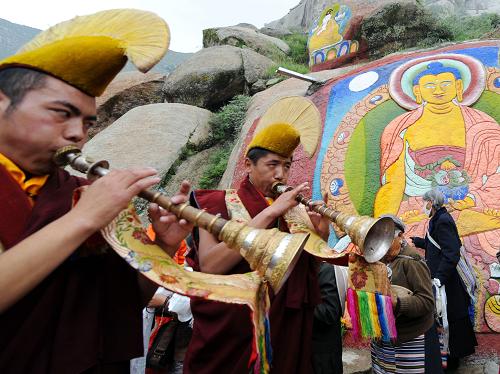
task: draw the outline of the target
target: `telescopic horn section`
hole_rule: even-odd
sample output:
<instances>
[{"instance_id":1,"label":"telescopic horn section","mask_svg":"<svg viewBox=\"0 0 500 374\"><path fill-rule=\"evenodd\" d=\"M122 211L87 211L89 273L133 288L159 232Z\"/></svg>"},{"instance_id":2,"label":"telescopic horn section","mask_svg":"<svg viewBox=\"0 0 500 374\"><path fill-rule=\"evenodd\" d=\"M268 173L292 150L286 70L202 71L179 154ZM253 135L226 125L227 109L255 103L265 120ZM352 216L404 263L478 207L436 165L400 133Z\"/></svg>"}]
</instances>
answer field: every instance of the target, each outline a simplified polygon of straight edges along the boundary
<instances>
[{"instance_id":1,"label":"telescopic horn section","mask_svg":"<svg viewBox=\"0 0 500 374\"><path fill-rule=\"evenodd\" d=\"M243 223L232 220L226 220L186 204L174 204L170 198L160 192L149 189L141 191L139 196L158 205L191 223L206 230L227 244L230 248L239 252L248 262L252 270L257 271L270 285L276 294L279 291L292 271L298 260L309 235L305 233L299 234L283 233L276 229L269 230L252 228ZM109 172L107 160L95 162L83 156L79 148L72 146L68 146L57 151L53 158L55 163L61 167L69 165L74 169L86 174L89 179L95 179L105 175Z\"/></svg>"},{"instance_id":2,"label":"telescopic horn section","mask_svg":"<svg viewBox=\"0 0 500 374\"><path fill-rule=\"evenodd\" d=\"M308 199L301 194L296 195L296 201L307 206L312 210L331 220L335 224L350 237L352 242L360 248L366 261L372 263L378 261L383 258L391 246L394 238L395 228L393 220L388 217L378 218L378 219L371 217L350 215L334 210L323 204L322 205L312 204L312 199ZM272 187L273 192L279 195L293 189L294 188L283 184L279 182L275 182Z\"/></svg>"}]
</instances>

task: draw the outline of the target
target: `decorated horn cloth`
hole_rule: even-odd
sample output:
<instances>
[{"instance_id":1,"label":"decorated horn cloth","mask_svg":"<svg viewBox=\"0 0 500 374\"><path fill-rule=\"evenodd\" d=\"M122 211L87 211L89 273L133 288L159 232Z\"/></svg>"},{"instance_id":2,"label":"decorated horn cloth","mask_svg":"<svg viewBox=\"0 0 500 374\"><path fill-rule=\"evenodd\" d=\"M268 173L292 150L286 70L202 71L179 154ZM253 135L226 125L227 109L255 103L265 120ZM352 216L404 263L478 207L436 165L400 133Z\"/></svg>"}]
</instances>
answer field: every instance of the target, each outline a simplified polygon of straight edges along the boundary
<instances>
[{"instance_id":1,"label":"decorated horn cloth","mask_svg":"<svg viewBox=\"0 0 500 374\"><path fill-rule=\"evenodd\" d=\"M352 334L355 339L366 338L381 339L385 341L395 340L397 335L390 293L390 284L387 272L387 267L381 262L367 263L362 256L356 253L356 247L349 247L341 252L337 252L328 247L327 243L317 236L307 213L303 205L299 204L285 213L284 218L291 233L308 232L312 234L304 247L305 251L318 258L329 261L349 256L349 261L347 301L347 305L352 324ZM240 199L235 189L226 190L226 205L231 218L241 222L247 222L251 220L250 216Z\"/></svg>"},{"instance_id":2,"label":"decorated horn cloth","mask_svg":"<svg viewBox=\"0 0 500 374\"><path fill-rule=\"evenodd\" d=\"M150 239L132 205L127 209L121 212L108 226L101 230L102 235L114 250L132 266L148 278L165 288L183 295L221 302L247 305L250 309L252 322L254 328L253 351L251 362L253 362L252 373L269 373L271 354L269 315L270 304L267 284L255 271L243 274L225 275L218 275L187 271L178 264ZM364 263L363 272L368 277L363 286L358 282L351 282L352 275L357 275L359 271L350 271L348 297L348 307L353 321L360 321L358 325L353 324L353 332L359 332L365 337L380 337L390 339L395 338L395 328L389 331L385 326L394 326L392 310L384 305L390 305L388 294L389 287L382 282L383 276L369 270L373 264ZM304 250L317 257L327 260L340 259L348 254L347 250L339 253L332 250L315 234L305 245ZM299 205L285 214L285 219L292 233L312 230L312 225L303 206ZM226 195L226 204L231 218L245 222L250 221L250 216L235 190L227 190ZM349 297L353 298L353 291L358 295L355 310L349 302ZM374 321L385 315L378 324ZM350 268L358 262L351 262ZM370 303L364 299L374 301Z\"/></svg>"},{"instance_id":3,"label":"decorated horn cloth","mask_svg":"<svg viewBox=\"0 0 500 374\"><path fill-rule=\"evenodd\" d=\"M252 323L254 328L253 351L253 373L269 373L270 368L269 364L270 346L268 314L270 305L267 284L256 271L244 274L226 275L218 275L187 271L179 265L149 238L143 227L141 222L132 205L127 209L122 211L108 226L101 230L101 234L114 250L132 266L152 281L171 291L182 295L220 302L246 305L250 308Z\"/></svg>"},{"instance_id":4,"label":"decorated horn cloth","mask_svg":"<svg viewBox=\"0 0 500 374\"><path fill-rule=\"evenodd\" d=\"M364 338L380 339L385 342L397 339L397 334L390 291L391 287L388 276L386 265L380 262L370 263L366 262L362 256L352 253L349 256L347 306L351 320L352 328L352 334L355 339Z\"/></svg>"}]
</instances>

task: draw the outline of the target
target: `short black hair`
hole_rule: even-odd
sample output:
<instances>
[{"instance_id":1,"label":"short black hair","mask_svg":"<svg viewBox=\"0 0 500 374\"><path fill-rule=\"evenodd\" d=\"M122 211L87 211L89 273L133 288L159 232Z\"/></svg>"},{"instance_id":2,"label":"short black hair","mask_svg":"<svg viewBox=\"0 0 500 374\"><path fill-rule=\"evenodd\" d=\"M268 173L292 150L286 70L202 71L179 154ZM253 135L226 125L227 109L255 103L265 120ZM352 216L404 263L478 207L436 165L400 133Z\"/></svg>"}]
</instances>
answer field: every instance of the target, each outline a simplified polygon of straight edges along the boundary
<instances>
[{"instance_id":1,"label":"short black hair","mask_svg":"<svg viewBox=\"0 0 500 374\"><path fill-rule=\"evenodd\" d=\"M7 112L12 111L23 99L29 91L39 89L44 87L47 74L31 69L20 67L13 67L0 70L0 91L4 93L10 100L10 104Z\"/></svg>"},{"instance_id":2,"label":"short black hair","mask_svg":"<svg viewBox=\"0 0 500 374\"><path fill-rule=\"evenodd\" d=\"M257 165L257 163L262 157L266 157L269 153L273 153L271 152L266 149L258 147L255 147L248 151L247 156L247 157L251 162L252 160L252 164Z\"/></svg>"}]
</instances>

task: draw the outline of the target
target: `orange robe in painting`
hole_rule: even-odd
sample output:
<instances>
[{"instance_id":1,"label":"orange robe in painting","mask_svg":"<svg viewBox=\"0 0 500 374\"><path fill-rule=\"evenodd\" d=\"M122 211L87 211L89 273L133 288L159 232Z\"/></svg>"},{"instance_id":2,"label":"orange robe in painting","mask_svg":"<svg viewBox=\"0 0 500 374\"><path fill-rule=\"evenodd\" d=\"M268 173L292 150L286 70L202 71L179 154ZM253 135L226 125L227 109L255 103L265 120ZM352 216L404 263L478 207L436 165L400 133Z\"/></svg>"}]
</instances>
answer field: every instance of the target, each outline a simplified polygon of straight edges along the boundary
<instances>
[{"instance_id":1,"label":"orange robe in painting","mask_svg":"<svg viewBox=\"0 0 500 374\"><path fill-rule=\"evenodd\" d=\"M464 106L460 106L466 129L466 143L464 163L462 169L469 175L468 191L474 198L476 205L468 210L460 211L455 211L451 214L457 223L462 219L469 217L471 212L484 213L484 209L500 209L500 199L497 195L500 187L500 175L498 171L500 164L500 128L498 123L488 115L480 111ZM393 164L404 150L404 145L401 133L413 124L422 116L423 106L415 110L397 117L387 125L383 134L381 144L381 177L389 167ZM480 232L463 237L464 246L475 256L480 256L483 264L491 264L495 259L495 255L500 245L500 229L495 229L490 231ZM411 210L422 210L423 202L421 196L403 197L397 216ZM421 236L425 233L428 220L409 224L408 236ZM491 216L492 222L500 219ZM498 290L490 289L491 293ZM491 287L496 287L492 282Z\"/></svg>"}]
</instances>

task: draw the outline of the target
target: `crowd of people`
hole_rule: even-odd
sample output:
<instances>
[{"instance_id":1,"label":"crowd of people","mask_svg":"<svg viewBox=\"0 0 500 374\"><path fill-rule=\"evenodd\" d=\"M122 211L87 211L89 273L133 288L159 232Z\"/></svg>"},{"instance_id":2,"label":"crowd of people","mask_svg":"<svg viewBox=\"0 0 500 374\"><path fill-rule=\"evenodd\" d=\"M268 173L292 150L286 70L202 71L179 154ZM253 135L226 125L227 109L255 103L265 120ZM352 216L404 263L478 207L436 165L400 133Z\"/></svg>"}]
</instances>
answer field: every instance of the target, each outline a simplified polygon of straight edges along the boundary
<instances>
[{"instance_id":1,"label":"crowd of people","mask_svg":"<svg viewBox=\"0 0 500 374\"><path fill-rule=\"evenodd\" d=\"M57 149L70 145L82 147L87 139L87 130L97 122L95 100L124 65L128 52L124 40L114 41L112 32L106 35L69 35L42 43L0 62L0 202L2 218L0 222L0 373L127 373L136 370L152 373L250 373L254 358L252 317L247 306L221 303L199 298L190 299L190 315L180 317L187 300L159 288L123 261L98 234L140 191L159 182L156 171L149 168L114 170L92 183L57 167L52 158ZM405 226L399 218L391 216L396 226L394 242L383 259L395 290L392 298L398 338L391 342L371 341L373 370L377 373L413 372L441 373L445 361L448 368L457 367L459 358L472 354L477 344L468 312L470 300L457 272L461 244L455 224L445 207L445 197L436 189L425 195L425 211L430 217L429 230L425 238L411 238L415 246L424 249L425 258L404 238ZM318 260L304 250L280 292L270 292L271 373L342 373L342 319L345 282L340 288L334 265ZM300 135L291 124L277 123L260 130L249 144L245 156L246 176L228 203L229 190L190 190L189 183L183 182L172 200L176 205L188 201L196 207L228 219L236 209L246 213L249 227L289 230L286 212L298 205L296 195L307 190L307 182L276 197L271 188L276 181L286 184ZM177 255L180 264L200 272L225 275L252 271L244 258L206 230L196 228L152 203L148 210L155 242L171 256ZM310 212L310 223L318 235L327 240L330 228L325 219ZM437 319L435 297L446 291L447 302L440 299ZM444 359L440 350L440 342L448 347L449 355ZM186 254L177 252L185 245L186 236L190 239ZM147 359L140 365L129 362L142 356ZM73 207L75 190L82 192Z\"/></svg>"}]
</instances>

